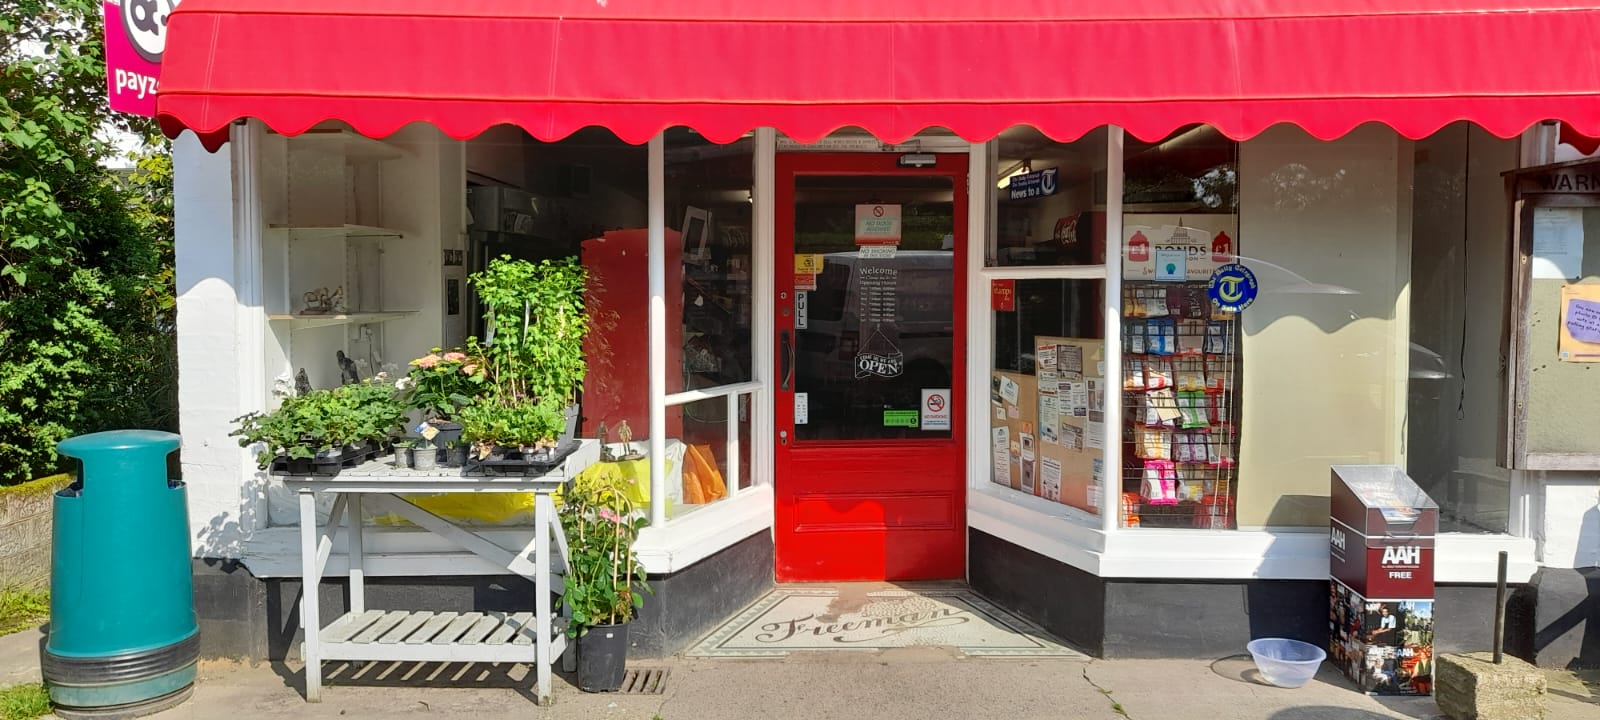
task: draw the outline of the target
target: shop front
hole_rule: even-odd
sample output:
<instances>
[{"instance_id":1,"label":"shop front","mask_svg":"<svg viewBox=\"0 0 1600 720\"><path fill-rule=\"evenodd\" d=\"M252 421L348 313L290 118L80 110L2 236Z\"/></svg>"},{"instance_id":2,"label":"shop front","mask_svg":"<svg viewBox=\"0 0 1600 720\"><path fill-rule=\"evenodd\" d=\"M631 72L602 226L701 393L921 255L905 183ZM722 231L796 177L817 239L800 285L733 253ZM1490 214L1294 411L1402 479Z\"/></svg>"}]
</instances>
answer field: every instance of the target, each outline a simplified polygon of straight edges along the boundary
<instances>
[{"instance_id":1,"label":"shop front","mask_svg":"<svg viewBox=\"0 0 1600 720\"><path fill-rule=\"evenodd\" d=\"M1598 133L1590 68L1554 74L1504 39L1577 36L1600 12L1567 8L1511 13L1476 4L1374 15L1331 1L1322 10L1259 16L1149 2L1127 11L1044 3L999 14L955 3L783 9L535 2L439 10L419 1L367 7L187 0L173 16L157 112L176 140L184 472L191 489L198 587L219 597L209 619L235 627L215 654L282 655L293 633L300 513L288 491L227 437L232 418L276 404L275 390L374 375L483 332L470 276L494 257L575 258L590 272L595 327L577 423L582 438L627 421L640 437L651 519L638 547L656 588L634 644L641 653L676 653L778 583L956 580L1099 656L1206 656L1237 653L1252 636L1328 637L1330 466L1393 465L1407 473L1440 504L1436 559L1438 651L1488 645L1497 551L1510 551L1513 583L1536 577L1545 475L1509 459L1506 352L1517 339L1502 309L1519 301L1512 204L1503 175L1555 160L1558 130ZM376 597L457 609L494 609L525 588L472 556L375 517L363 570ZM450 508L507 550L524 546L528 532L516 508ZM1441 39L1432 49L1385 42L1397 34ZM341 548L331 547L328 575L349 574ZM325 289L344 305L313 309Z\"/></svg>"}]
</instances>

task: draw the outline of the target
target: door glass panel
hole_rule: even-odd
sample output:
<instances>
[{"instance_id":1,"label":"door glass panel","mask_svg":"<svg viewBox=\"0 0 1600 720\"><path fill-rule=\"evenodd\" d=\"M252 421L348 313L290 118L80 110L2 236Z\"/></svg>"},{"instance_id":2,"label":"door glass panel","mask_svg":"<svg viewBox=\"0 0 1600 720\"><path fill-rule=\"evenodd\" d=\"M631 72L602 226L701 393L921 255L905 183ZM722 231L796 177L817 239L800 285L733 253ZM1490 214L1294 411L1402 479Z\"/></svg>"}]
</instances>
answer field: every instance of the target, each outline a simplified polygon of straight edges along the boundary
<instances>
[{"instance_id":1,"label":"door glass panel","mask_svg":"<svg viewBox=\"0 0 1600 720\"><path fill-rule=\"evenodd\" d=\"M955 259L953 186L949 177L801 175L795 178L794 254L797 311L795 361L796 439L806 440L950 439L950 416L954 337ZM877 245L857 246L858 205L870 216L880 206L888 218L899 212L898 243L887 229Z\"/></svg>"}]
</instances>

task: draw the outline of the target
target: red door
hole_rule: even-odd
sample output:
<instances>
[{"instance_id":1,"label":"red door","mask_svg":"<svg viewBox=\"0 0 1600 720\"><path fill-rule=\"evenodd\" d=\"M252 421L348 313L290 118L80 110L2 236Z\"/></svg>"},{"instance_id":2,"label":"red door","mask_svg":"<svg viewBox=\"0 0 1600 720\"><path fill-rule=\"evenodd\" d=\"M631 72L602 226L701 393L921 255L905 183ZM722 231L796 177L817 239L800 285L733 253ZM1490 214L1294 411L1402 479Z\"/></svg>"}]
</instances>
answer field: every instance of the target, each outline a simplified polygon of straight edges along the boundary
<instances>
[{"instance_id":1,"label":"red door","mask_svg":"<svg viewBox=\"0 0 1600 720\"><path fill-rule=\"evenodd\" d=\"M938 154L933 166L900 167L897 154L780 154L777 159L776 258L778 381L776 400L776 573L780 582L964 578L966 537L963 426L965 268L967 156Z\"/></svg>"}]
</instances>

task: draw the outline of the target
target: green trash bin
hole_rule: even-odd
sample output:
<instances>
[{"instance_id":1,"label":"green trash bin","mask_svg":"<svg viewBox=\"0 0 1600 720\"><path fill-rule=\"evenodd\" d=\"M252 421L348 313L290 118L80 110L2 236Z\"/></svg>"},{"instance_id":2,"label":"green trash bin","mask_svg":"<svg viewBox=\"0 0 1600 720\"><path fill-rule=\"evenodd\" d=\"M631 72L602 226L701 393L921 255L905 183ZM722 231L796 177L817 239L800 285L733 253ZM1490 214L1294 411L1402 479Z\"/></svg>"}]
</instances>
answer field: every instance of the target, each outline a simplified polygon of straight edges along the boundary
<instances>
[{"instance_id":1,"label":"green trash bin","mask_svg":"<svg viewBox=\"0 0 1600 720\"><path fill-rule=\"evenodd\" d=\"M47 642L42 657L42 674L60 717L136 717L180 704L192 691L199 648L199 635L192 590L190 537L184 484L167 478L167 458L179 445L179 436L165 432L131 430L96 433L61 441L57 451L82 463L75 482L55 494L51 583L51 614Z\"/></svg>"}]
</instances>

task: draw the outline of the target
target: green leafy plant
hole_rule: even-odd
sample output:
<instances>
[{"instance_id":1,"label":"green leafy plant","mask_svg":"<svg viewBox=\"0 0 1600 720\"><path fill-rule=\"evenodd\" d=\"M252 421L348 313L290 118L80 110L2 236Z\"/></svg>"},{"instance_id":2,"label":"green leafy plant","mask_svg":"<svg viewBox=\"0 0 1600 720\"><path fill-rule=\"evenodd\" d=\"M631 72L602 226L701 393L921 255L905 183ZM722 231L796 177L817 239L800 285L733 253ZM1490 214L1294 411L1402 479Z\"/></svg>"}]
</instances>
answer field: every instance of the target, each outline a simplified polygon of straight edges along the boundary
<instances>
[{"instance_id":1,"label":"green leafy plant","mask_svg":"<svg viewBox=\"0 0 1600 720\"><path fill-rule=\"evenodd\" d=\"M481 347L484 392L466 406L456 406L456 419L463 424L463 437L474 442L482 458L496 445L538 448L553 446L565 427L565 407L575 401L587 368L582 349L591 325L583 304L588 275L575 258L535 263L503 256L469 278L487 308L485 318L492 331ZM464 364L476 364L471 359L463 358Z\"/></svg>"},{"instance_id":2,"label":"green leafy plant","mask_svg":"<svg viewBox=\"0 0 1600 720\"><path fill-rule=\"evenodd\" d=\"M0 484L10 486L60 469L54 446L68 436L114 427L176 428L170 163L151 122L108 112L100 3L85 0L18 0L0 5L0 349L0 468ZM145 157L131 174L107 169L119 153L101 130L112 126L146 139Z\"/></svg>"},{"instance_id":3,"label":"green leafy plant","mask_svg":"<svg viewBox=\"0 0 1600 720\"><path fill-rule=\"evenodd\" d=\"M486 457L496 445L508 447L533 448L548 446L565 428L564 409L549 402L502 405L491 399L463 407L456 418L462 425L462 439L471 443L480 458Z\"/></svg>"},{"instance_id":4,"label":"green leafy plant","mask_svg":"<svg viewBox=\"0 0 1600 720\"><path fill-rule=\"evenodd\" d=\"M488 368L474 339L469 339L466 349L445 352L435 347L428 355L411 361L405 383L406 399L410 406L422 410L433 418L448 421L454 420L457 413L489 389Z\"/></svg>"},{"instance_id":5,"label":"green leafy plant","mask_svg":"<svg viewBox=\"0 0 1600 720\"><path fill-rule=\"evenodd\" d=\"M645 570L633 549L639 531L649 523L643 512L630 498L626 485L629 481L619 471L602 471L584 475L568 484L562 493L560 515L567 540L569 557L564 598L572 620L567 632L576 638L593 626L626 623L643 604L644 594L653 592L647 583Z\"/></svg>"},{"instance_id":6,"label":"green leafy plant","mask_svg":"<svg viewBox=\"0 0 1600 720\"><path fill-rule=\"evenodd\" d=\"M241 446L261 445L257 455L258 466L264 470L279 456L297 459L313 458L316 453L371 440L378 441L386 439L396 430L405 427L404 405L396 395L396 390L382 374L366 381L285 398L280 406L273 411L249 413L233 420L238 427L229 434L238 438Z\"/></svg>"}]
</instances>

